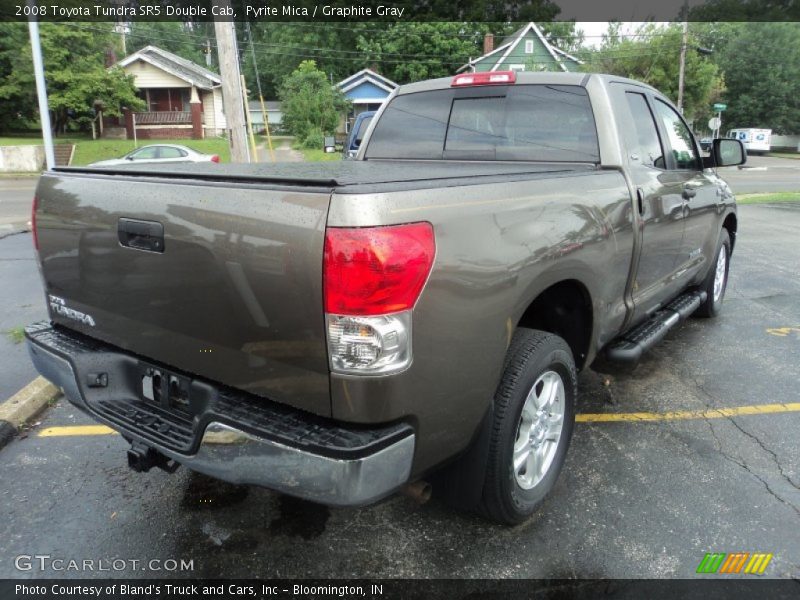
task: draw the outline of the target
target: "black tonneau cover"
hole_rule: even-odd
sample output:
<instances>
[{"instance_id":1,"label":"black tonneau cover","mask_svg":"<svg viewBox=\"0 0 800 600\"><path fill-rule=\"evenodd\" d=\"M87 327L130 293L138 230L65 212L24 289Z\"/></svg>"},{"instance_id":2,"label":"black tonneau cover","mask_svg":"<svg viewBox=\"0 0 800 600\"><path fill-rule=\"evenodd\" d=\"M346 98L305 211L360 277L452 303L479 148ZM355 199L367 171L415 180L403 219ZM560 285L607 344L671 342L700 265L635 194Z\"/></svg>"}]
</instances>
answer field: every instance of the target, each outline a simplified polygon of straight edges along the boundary
<instances>
[{"instance_id":1,"label":"black tonneau cover","mask_svg":"<svg viewBox=\"0 0 800 600\"><path fill-rule=\"evenodd\" d=\"M541 175L595 170L595 165L583 163L539 163L479 162L372 160L368 161L342 161L320 162L234 164L199 163L159 165L151 163L144 165L125 165L109 167L63 167L55 170L65 173L117 174L131 176L196 179L250 183L264 183L280 185L337 188L443 180L463 180L479 177Z\"/></svg>"}]
</instances>

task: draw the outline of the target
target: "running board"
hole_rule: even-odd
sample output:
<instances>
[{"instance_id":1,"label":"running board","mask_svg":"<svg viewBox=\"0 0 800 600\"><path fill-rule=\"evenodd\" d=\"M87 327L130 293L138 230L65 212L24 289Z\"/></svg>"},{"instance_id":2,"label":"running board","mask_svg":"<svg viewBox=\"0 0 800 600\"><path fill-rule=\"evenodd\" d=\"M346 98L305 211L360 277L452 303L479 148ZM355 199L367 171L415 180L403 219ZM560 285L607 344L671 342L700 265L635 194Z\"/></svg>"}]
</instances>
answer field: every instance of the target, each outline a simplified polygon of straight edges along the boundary
<instances>
[{"instance_id":1,"label":"running board","mask_svg":"<svg viewBox=\"0 0 800 600\"><path fill-rule=\"evenodd\" d=\"M663 308L655 313L646 321L625 333L610 343L605 352L607 358L612 361L625 362L636 362L641 358L642 354L660 342L673 327L687 318L707 299L707 292L689 292L679 296Z\"/></svg>"}]
</instances>

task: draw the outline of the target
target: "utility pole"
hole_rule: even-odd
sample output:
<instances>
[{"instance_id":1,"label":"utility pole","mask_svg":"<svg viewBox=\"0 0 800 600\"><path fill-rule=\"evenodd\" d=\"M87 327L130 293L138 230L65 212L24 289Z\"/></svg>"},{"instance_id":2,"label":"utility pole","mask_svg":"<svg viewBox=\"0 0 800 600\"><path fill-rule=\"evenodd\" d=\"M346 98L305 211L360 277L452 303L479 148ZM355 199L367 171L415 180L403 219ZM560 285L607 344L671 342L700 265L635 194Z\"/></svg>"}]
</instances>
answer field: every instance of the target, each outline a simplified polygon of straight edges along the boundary
<instances>
[{"instance_id":1,"label":"utility pole","mask_svg":"<svg viewBox=\"0 0 800 600\"><path fill-rule=\"evenodd\" d=\"M45 152L45 159L47 170L51 170L55 165L54 151L45 79L43 61L40 42L38 23L32 15L29 19L29 33L31 44L34 71L37 93L41 127Z\"/></svg>"},{"instance_id":2,"label":"utility pole","mask_svg":"<svg viewBox=\"0 0 800 600\"><path fill-rule=\"evenodd\" d=\"M218 18L214 21L222 88L224 112L226 117L231 153L231 161L235 163L246 163L251 162L250 152L248 146L243 99L244 95L241 86L241 74L239 68L238 53L235 27L233 21L223 21Z\"/></svg>"},{"instance_id":3,"label":"utility pole","mask_svg":"<svg viewBox=\"0 0 800 600\"><path fill-rule=\"evenodd\" d=\"M688 38L688 21L684 20L683 25L682 43L681 47L679 71L679 81L677 107L680 113L683 114L683 102L685 79L685 67ZM688 7L684 5L684 11L688 11ZM688 17L684 12L684 19Z\"/></svg>"},{"instance_id":4,"label":"utility pole","mask_svg":"<svg viewBox=\"0 0 800 600\"><path fill-rule=\"evenodd\" d=\"M207 39L206 42L205 54L206 64L209 69L210 69L212 65L211 48L211 43L209 39Z\"/></svg>"}]
</instances>

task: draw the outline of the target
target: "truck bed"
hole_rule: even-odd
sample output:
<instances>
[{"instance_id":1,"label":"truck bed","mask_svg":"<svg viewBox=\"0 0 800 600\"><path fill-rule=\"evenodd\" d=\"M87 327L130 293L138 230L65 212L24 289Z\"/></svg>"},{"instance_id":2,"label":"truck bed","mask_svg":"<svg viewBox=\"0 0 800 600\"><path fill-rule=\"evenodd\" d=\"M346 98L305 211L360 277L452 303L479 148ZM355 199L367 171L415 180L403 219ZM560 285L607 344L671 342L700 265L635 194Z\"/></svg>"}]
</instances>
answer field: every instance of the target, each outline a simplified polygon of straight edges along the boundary
<instances>
[{"instance_id":1,"label":"truck bed","mask_svg":"<svg viewBox=\"0 0 800 600\"><path fill-rule=\"evenodd\" d=\"M435 182L437 186L464 185L468 182L496 177L504 180L572 173L579 171L589 172L595 169L594 165L579 163L538 163L373 160L369 161L350 161L236 164L182 164L160 165L155 164L100 167L60 168L58 172L92 174L115 174L139 177L179 179L198 179L208 181L256 183L284 186L314 187L358 193L364 193L379 188L387 190L420 188Z\"/></svg>"}]
</instances>

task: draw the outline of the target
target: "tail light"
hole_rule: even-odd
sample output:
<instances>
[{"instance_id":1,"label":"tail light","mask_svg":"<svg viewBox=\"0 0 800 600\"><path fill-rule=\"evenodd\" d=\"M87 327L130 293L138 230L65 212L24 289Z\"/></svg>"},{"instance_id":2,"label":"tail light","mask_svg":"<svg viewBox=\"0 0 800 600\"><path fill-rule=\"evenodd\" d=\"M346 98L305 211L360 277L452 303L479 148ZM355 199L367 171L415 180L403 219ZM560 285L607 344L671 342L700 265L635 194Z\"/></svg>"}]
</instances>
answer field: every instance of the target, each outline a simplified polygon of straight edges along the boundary
<instances>
[{"instance_id":1,"label":"tail light","mask_svg":"<svg viewBox=\"0 0 800 600\"><path fill-rule=\"evenodd\" d=\"M514 84L516 80L516 73L513 71L496 71L494 72L487 72L467 73L455 76L451 83L451 87L483 86L488 85L499 85Z\"/></svg>"},{"instance_id":2,"label":"tail light","mask_svg":"<svg viewBox=\"0 0 800 600\"><path fill-rule=\"evenodd\" d=\"M212 155L210 160L212 161L210 162L219 163L220 161L220 157L217 155Z\"/></svg>"},{"instance_id":3,"label":"tail light","mask_svg":"<svg viewBox=\"0 0 800 600\"><path fill-rule=\"evenodd\" d=\"M39 246L37 226L36 219L36 213L38 206L38 197L34 196L32 201L31 218L31 228L34 247L38 252Z\"/></svg>"},{"instance_id":4,"label":"tail light","mask_svg":"<svg viewBox=\"0 0 800 600\"><path fill-rule=\"evenodd\" d=\"M323 270L324 300L328 333L328 347L332 371L346 373L391 373L405 368L411 363L411 312L429 275L435 255L434 228L428 223L413 223L404 225L368 228L329 228L326 233Z\"/></svg>"}]
</instances>

